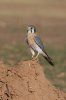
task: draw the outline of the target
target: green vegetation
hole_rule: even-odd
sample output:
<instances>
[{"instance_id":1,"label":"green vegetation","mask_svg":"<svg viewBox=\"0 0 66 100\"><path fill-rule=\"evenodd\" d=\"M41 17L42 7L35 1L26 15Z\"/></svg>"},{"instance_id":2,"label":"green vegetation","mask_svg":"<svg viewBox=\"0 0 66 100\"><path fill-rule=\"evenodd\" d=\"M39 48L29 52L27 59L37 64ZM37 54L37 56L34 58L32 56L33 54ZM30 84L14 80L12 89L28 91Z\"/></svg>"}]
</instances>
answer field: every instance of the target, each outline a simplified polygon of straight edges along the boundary
<instances>
[{"instance_id":1,"label":"green vegetation","mask_svg":"<svg viewBox=\"0 0 66 100\"><path fill-rule=\"evenodd\" d=\"M30 55L27 49L27 46L26 46L19 44L12 45L8 44L2 44L4 45L0 45L0 56L1 60L3 60L5 64L7 64L11 66L14 66L20 62L20 61L29 59L30 57Z\"/></svg>"}]
</instances>

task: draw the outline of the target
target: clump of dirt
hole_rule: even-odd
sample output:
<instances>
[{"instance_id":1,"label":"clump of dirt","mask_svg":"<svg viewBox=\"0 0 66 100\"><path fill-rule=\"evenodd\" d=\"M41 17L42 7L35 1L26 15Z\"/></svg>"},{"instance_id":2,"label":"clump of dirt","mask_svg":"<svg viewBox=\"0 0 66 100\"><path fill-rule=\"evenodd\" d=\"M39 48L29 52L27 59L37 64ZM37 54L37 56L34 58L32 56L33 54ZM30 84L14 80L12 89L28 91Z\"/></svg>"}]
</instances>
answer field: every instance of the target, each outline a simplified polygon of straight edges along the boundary
<instances>
[{"instance_id":1,"label":"clump of dirt","mask_svg":"<svg viewBox=\"0 0 66 100\"><path fill-rule=\"evenodd\" d=\"M64 93L59 90L58 90L53 86L51 84L46 78L43 71L42 66L41 66L35 61L26 61L22 62L19 64L14 68L6 66L2 63L0 63L0 100L66 100L66 97Z\"/></svg>"}]
</instances>

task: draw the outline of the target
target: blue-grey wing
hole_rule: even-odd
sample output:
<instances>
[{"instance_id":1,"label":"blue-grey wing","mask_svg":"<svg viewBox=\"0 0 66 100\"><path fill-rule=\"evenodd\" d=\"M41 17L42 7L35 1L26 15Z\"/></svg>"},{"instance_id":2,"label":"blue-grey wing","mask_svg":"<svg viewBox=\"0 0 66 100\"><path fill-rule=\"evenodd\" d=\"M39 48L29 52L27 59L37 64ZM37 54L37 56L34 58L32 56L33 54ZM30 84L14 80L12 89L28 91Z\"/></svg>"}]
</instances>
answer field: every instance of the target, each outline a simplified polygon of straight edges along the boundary
<instances>
[{"instance_id":1,"label":"blue-grey wing","mask_svg":"<svg viewBox=\"0 0 66 100\"><path fill-rule=\"evenodd\" d=\"M34 39L37 45L44 51L44 46L42 41L39 36L35 36Z\"/></svg>"}]
</instances>

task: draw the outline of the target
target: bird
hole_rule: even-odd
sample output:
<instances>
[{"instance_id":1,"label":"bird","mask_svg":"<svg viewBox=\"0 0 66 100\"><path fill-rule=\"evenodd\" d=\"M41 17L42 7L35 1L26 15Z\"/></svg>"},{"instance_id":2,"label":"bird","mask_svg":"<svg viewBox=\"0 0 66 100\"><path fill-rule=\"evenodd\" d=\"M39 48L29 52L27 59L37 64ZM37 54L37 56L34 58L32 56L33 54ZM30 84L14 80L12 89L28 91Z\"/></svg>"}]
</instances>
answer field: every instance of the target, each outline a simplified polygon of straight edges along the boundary
<instances>
[{"instance_id":1,"label":"bird","mask_svg":"<svg viewBox=\"0 0 66 100\"><path fill-rule=\"evenodd\" d=\"M49 56L45 50L44 44L43 43L40 37L37 35L36 28L34 25L29 25L28 24L27 29L26 41L30 49L32 56L32 60L33 58L37 59L39 55L39 54L43 56L48 62L50 65L54 66L54 64L53 59Z\"/></svg>"}]
</instances>

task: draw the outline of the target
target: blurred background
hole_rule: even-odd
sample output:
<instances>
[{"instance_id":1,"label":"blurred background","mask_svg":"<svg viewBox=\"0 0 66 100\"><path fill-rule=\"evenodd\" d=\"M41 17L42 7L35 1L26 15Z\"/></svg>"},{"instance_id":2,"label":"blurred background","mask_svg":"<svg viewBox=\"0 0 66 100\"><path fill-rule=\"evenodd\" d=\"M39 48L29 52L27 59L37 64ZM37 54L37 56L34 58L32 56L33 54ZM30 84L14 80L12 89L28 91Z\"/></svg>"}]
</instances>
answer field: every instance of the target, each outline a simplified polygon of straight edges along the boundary
<instances>
[{"instance_id":1,"label":"blurred background","mask_svg":"<svg viewBox=\"0 0 66 100\"><path fill-rule=\"evenodd\" d=\"M31 59L31 54L27 45L25 41L26 31L26 26L29 25L35 25L37 29L38 34L42 39L42 40L44 43L47 53L53 58L55 63L55 67L53 69L41 56L39 57L40 61L40 65L41 63L44 67L44 70L46 74L46 76L53 84L54 85L58 88L66 92L66 0L0 0L0 60L4 61L4 63L9 65L10 66L15 66L21 61L22 61L26 60Z\"/></svg>"}]
</instances>

